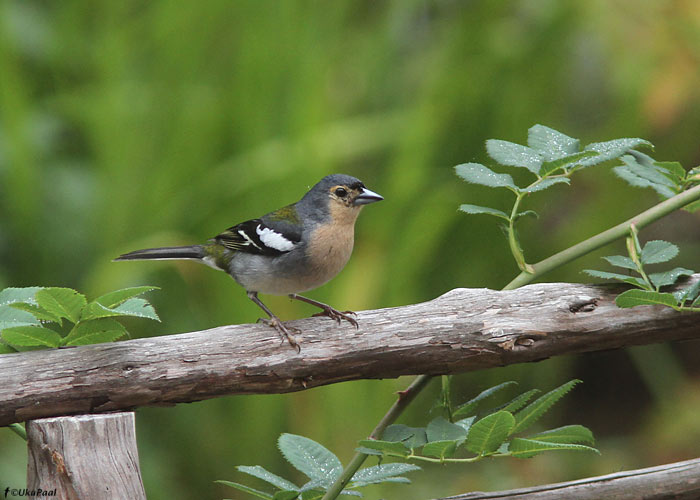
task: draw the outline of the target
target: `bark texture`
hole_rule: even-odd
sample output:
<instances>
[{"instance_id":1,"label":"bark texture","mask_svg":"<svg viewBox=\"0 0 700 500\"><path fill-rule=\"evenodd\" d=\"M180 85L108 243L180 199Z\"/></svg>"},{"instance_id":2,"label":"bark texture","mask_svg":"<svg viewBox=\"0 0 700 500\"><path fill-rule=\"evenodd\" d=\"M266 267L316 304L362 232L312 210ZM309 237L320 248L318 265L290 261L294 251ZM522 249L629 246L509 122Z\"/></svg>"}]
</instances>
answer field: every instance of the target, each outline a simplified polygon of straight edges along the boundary
<instances>
[{"instance_id":1,"label":"bark texture","mask_svg":"<svg viewBox=\"0 0 700 500\"><path fill-rule=\"evenodd\" d=\"M545 359L557 355L619 348L634 345L700 338L700 313L679 313L663 306L643 306L630 309L616 308L614 299L621 287L553 283L529 285L509 292L484 289L455 289L429 302L393 308L359 312L359 329L322 317L287 322L300 330L301 352L297 353L268 326L254 324L218 327L210 330L106 344L0 355L0 425L51 416L131 409L143 405L167 405L233 394L256 393L285 393L326 384L359 379L388 378L414 374L449 374Z\"/></svg>"},{"instance_id":2,"label":"bark texture","mask_svg":"<svg viewBox=\"0 0 700 500\"><path fill-rule=\"evenodd\" d=\"M527 488L489 493L475 492L444 498L440 500L560 500L564 499L587 500L613 499L618 500L696 500L700 498L700 458L686 461L637 470L627 471L569 482L543 485Z\"/></svg>"},{"instance_id":3,"label":"bark texture","mask_svg":"<svg viewBox=\"0 0 700 500\"><path fill-rule=\"evenodd\" d=\"M97 415L83 415L42 419L31 421L27 423L28 454L27 486L29 490L56 491L54 498L66 500L90 500L95 499L112 500L146 500L140 472L133 413L113 413Z\"/></svg>"}]
</instances>

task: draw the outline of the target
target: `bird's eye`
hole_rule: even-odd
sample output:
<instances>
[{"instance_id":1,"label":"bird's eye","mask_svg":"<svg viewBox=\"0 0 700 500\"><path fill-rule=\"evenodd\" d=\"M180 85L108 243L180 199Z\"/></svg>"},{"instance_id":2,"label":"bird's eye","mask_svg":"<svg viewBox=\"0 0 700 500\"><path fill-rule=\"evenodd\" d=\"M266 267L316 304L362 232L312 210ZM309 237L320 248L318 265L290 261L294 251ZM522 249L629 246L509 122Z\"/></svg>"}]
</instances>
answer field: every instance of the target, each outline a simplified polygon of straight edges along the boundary
<instances>
[{"instance_id":1,"label":"bird's eye","mask_svg":"<svg viewBox=\"0 0 700 500\"><path fill-rule=\"evenodd\" d=\"M336 196L341 197L341 198L345 197L348 193L346 189L341 187L337 187L334 192Z\"/></svg>"}]
</instances>

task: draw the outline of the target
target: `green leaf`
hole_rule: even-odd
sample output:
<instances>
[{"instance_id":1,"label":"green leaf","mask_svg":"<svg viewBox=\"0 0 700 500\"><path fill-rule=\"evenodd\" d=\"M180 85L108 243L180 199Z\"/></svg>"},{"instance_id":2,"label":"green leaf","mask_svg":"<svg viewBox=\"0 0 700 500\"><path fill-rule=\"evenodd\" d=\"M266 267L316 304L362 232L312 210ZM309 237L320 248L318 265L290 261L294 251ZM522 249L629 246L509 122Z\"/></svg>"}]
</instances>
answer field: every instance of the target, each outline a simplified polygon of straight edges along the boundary
<instances>
[{"instance_id":1,"label":"green leaf","mask_svg":"<svg viewBox=\"0 0 700 500\"><path fill-rule=\"evenodd\" d=\"M409 449L401 442L394 442L378 440L361 440L359 443L360 447L378 451L382 453L398 455L404 457L409 455ZM359 447L357 451L361 451Z\"/></svg>"},{"instance_id":2,"label":"green leaf","mask_svg":"<svg viewBox=\"0 0 700 500\"><path fill-rule=\"evenodd\" d=\"M693 276L694 271L686 268L678 267L671 270L663 272L649 274L649 278L653 285L658 288L674 284L682 276Z\"/></svg>"},{"instance_id":3,"label":"green leaf","mask_svg":"<svg viewBox=\"0 0 700 500\"><path fill-rule=\"evenodd\" d=\"M602 257L613 266L620 267L632 270L637 270L637 266L632 259L626 256L615 255L613 256Z\"/></svg>"},{"instance_id":4,"label":"green leaf","mask_svg":"<svg viewBox=\"0 0 700 500\"><path fill-rule=\"evenodd\" d=\"M520 190L515 184L511 176L507 174L499 174L478 163L467 163L455 166L456 173L464 180L471 183L495 188L500 187L504 187L516 192Z\"/></svg>"},{"instance_id":5,"label":"green leaf","mask_svg":"<svg viewBox=\"0 0 700 500\"><path fill-rule=\"evenodd\" d=\"M253 476L269 483L281 490L292 490L299 491L299 488L293 483L268 471L260 466L237 466L236 469L242 472Z\"/></svg>"},{"instance_id":6,"label":"green leaf","mask_svg":"<svg viewBox=\"0 0 700 500\"><path fill-rule=\"evenodd\" d=\"M36 292L35 297L38 305L50 313L61 318L65 318L74 323L78 322L83 308L87 302L85 296L72 289L66 288L52 287L50 288L44 288Z\"/></svg>"},{"instance_id":7,"label":"green leaf","mask_svg":"<svg viewBox=\"0 0 700 500\"><path fill-rule=\"evenodd\" d=\"M487 389L478 394L477 396L458 407L455 411L453 417L456 418L467 415L472 415L480 403L486 399L511 386L517 385L517 382L513 381L508 381Z\"/></svg>"},{"instance_id":8,"label":"green leaf","mask_svg":"<svg viewBox=\"0 0 700 500\"><path fill-rule=\"evenodd\" d=\"M423 447L422 452L423 455L442 459L454 456L457 446L463 441L459 440L445 440L443 441L433 441L428 443Z\"/></svg>"},{"instance_id":9,"label":"green leaf","mask_svg":"<svg viewBox=\"0 0 700 500\"><path fill-rule=\"evenodd\" d=\"M512 434L525 430L532 424L554 404L577 384L582 381L574 379L543 395L515 414L515 425L512 430Z\"/></svg>"},{"instance_id":10,"label":"green leaf","mask_svg":"<svg viewBox=\"0 0 700 500\"><path fill-rule=\"evenodd\" d=\"M133 287L117 290L103 295L95 299L94 301L108 308L116 306L124 302L129 299L150 291L159 289L159 287L151 286L142 286L138 287Z\"/></svg>"},{"instance_id":11,"label":"green leaf","mask_svg":"<svg viewBox=\"0 0 700 500\"><path fill-rule=\"evenodd\" d=\"M351 480L354 486L362 486L384 482L389 479L394 479L402 474L422 469L417 465L403 463L389 463L365 468L361 469L354 474Z\"/></svg>"},{"instance_id":12,"label":"green leaf","mask_svg":"<svg viewBox=\"0 0 700 500\"><path fill-rule=\"evenodd\" d=\"M580 143L578 139L575 139L553 129L540 124L536 124L528 130L528 146L540 152L540 153L546 161L551 161L566 157L578 152L580 148Z\"/></svg>"},{"instance_id":13,"label":"green leaf","mask_svg":"<svg viewBox=\"0 0 700 500\"><path fill-rule=\"evenodd\" d=\"M299 497L300 493L298 490L284 490L276 492L273 496L273 500L293 500Z\"/></svg>"},{"instance_id":14,"label":"green leaf","mask_svg":"<svg viewBox=\"0 0 700 500\"><path fill-rule=\"evenodd\" d=\"M144 299L138 298L130 298L121 304L113 308L108 308L97 302L91 302L84 310L82 320L88 320L100 318L124 316L133 316L161 321L150 303Z\"/></svg>"},{"instance_id":15,"label":"green leaf","mask_svg":"<svg viewBox=\"0 0 700 500\"><path fill-rule=\"evenodd\" d=\"M571 180L567 177L552 177L550 178L546 178L530 186L523 189L522 192L532 193L544 190L556 184L563 183L569 185Z\"/></svg>"},{"instance_id":16,"label":"green leaf","mask_svg":"<svg viewBox=\"0 0 700 500\"><path fill-rule=\"evenodd\" d=\"M504 212L496 209L468 204L462 204L459 208L459 210L469 214L486 214L498 217L509 221L508 215Z\"/></svg>"},{"instance_id":17,"label":"green leaf","mask_svg":"<svg viewBox=\"0 0 700 500\"><path fill-rule=\"evenodd\" d=\"M596 143L591 143L584 148L585 151L594 151L598 153L598 156L593 157L582 160L577 164L580 166L585 167L599 164L619 157L630 150L642 146L647 146L652 147L651 143L645 140L637 138L623 138L604 142Z\"/></svg>"},{"instance_id":18,"label":"green leaf","mask_svg":"<svg viewBox=\"0 0 700 500\"><path fill-rule=\"evenodd\" d=\"M584 426L580 425L569 425L545 431L528 437L527 439L546 442L563 443L583 443L594 444L594 438L592 432Z\"/></svg>"},{"instance_id":19,"label":"green leaf","mask_svg":"<svg viewBox=\"0 0 700 500\"><path fill-rule=\"evenodd\" d=\"M533 210L526 210L516 214L514 220L518 220L522 217L529 216L534 218L537 219L539 218L539 214Z\"/></svg>"},{"instance_id":20,"label":"green leaf","mask_svg":"<svg viewBox=\"0 0 700 500\"><path fill-rule=\"evenodd\" d=\"M48 321L57 323L62 324L62 319L37 305L28 303L13 303L8 306L22 311L27 312L31 314L39 320Z\"/></svg>"},{"instance_id":21,"label":"green leaf","mask_svg":"<svg viewBox=\"0 0 700 500\"><path fill-rule=\"evenodd\" d=\"M393 424L386 428L382 436L382 440L393 442L400 442L411 449L417 448L427 443L426 428L417 428L406 426L402 424Z\"/></svg>"},{"instance_id":22,"label":"green leaf","mask_svg":"<svg viewBox=\"0 0 700 500\"><path fill-rule=\"evenodd\" d=\"M114 341L126 335L127 333L126 328L116 320L108 318L101 318L87 321L80 321L63 340L62 345L84 345Z\"/></svg>"},{"instance_id":23,"label":"green leaf","mask_svg":"<svg viewBox=\"0 0 700 500\"><path fill-rule=\"evenodd\" d=\"M490 157L502 165L526 168L537 175L542 165L543 159L539 152L526 146L506 141L494 139L486 140L486 150Z\"/></svg>"},{"instance_id":24,"label":"green leaf","mask_svg":"<svg viewBox=\"0 0 700 500\"><path fill-rule=\"evenodd\" d=\"M681 294L677 296L679 304L683 304L685 302L693 302L696 298L700 296L700 279L693 284L686 288L682 290L680 290Z\"/></svg>"},{"instance_id":25,"label":"green leaf","mask_svg":"<svg viewBox=\"0 0 700 500\"><path fill-rule=\"evenodd\" d=\"M538 389L532 389L525 392L516 397L499 409L513 413L517 411L521 408L535 395L540 392Z\"/></svg>"},{"instance_id":26,"label":"green leaf","mask_svg":"<svg viewBox=\"0 0 700 500\"><path fill-rule=\"evenodd\" d=\"M30 287L18 288L10 287L0 291L0 330L5 328L17 326L38 325L39 321L30 313L18 309L10 306L13 304L23 303L36 304L35 295L42 287Z\"/></svg>"},{"instance_id":27,"label":"green leaf","mask_svg":"<svg viewBox=\"0 0 700 500\"><path fill-rule=\"evenodd\" d=\"M0 354L10 354L18 352L17 349L16 349L5 343L1 341L0 342Z\"/></svg>"},{"instance_id":28,"label":"green leaf","mask_svg":"<svg viewBox=\"0 0 700 500\"><path fill-rule=\"evenodd\" d=\"M672 180L673 184L677 186L681 186L686 177L687 173L683 166L678 162L663 162L655 161L653 164L664 174L670 179Z\"/></svg>"},{"instance_id":29,"label":"green leaf","mask_svg":"<svg viewBox=\"0 0 700 500\"><path fill-rule=\"evenodd\" d=\"M675 194L673 190L665 186L654 183L638 175L629 166L625 165L621 166L613 167L613 172L619 177L624 180L633 187L646 188L648 187L654 189L662 198L669 198Z\"/></svg>"},{"instance_id":30,"label":"green leaf","mask_svg":"<svg viewBox=\"0 0 700 500\"><path fill-rule=\"evenodd\" d=\"M506 411L501 411L488 415L472 425L469 431L466 443L467 450L480 455L491 453L496 451L510 434L515 424L515 420L513 415Z\"/></svg>"},{"instance_id":31,"label":"green leaf","mask_svg":"<svg viewBox=\"0 0 700 500\"><path fill-rule=\"evenodd\" d=\"M539 174L541 177L545 177L551 174L557 170L570 165L574 164L578 161L586 158L590 158L598 155L598 153L593 151L582 151L553 160L544 162L540 170Z\"/></svg>"},{"instance_id":32,"label":"green leaf","mask_svg":"<svg viewBox=\"0 0 700 500\"><path fill-rule=\"evenodd\" d=\"M14 303L23 303L21 302L36 304L35 296L36 292L42 289L44 287L24 287L20 288L10 287L0 291L0 307Z\"/></svg>"},{"instance_id":33,"label":"green leaf","mask_svg":"<svg viewBox=\"0 0 700 500\"><path fill-rule=\"evenodd\" d=\"M570 444L539 441L531 439L515 438L509 444L508 450L513 457L520 458L530 458L540 453L547 451L562 450L585 451L591 451L599 453L596 449L588 446L577 444Z\"/></svg>"},{"instance_id":34,"label":"green leaf","mask_svg":"<svg viewBox=\"0 0 700 500\"><path fill-rule=\"evenodd\" d=\"M646 243L643 248L641 254L641 260L643 264L653 264L666 262L672 259L678 255L679 251L678 247L671 243L661 240L653 240Z\"/></svg>"},{"instance_id":35,"label":"green leaf","mask_svg":"<svg viewBox=\"0 0 700 500\"><path fill-rule=\"evenodd\" d=\"M471 417L464 418L456 421L455 424L463 428L467 433L468 435L468 432L471 426L476 419L476 416L469 416Z\"/></svg>"},{"instance_id":36,"label":"green leaf","mask_svg":"<svg viewBox=\"0 0 700 500\"><path fill-rule=\"evenodd\" d=\"M31 313L13 307L15 304L0 306L0 330L10 327L33 325L39 325L40 323L38 319Z\"/></svg>"},{"instance_id":37,"label":"green leaf","mask_svg":"<svg viewBox=\"0 0 700 500\"><path fill-rule=\"evenodd\" d=\"M284 433L278 440L278 446L283 455L293 466L313 480L317 480L321 484L327 486L333 483L342 472L342 465L337 457L331 452L320 444L308 438L302 436Z\"/></svg>"},{"instance_id":38,"label":"green leaf","mask_svg":"<svg viewBox=\"0 0 700 500\"><path fill-rule=\"evenodd\" d=\"M319 500L324 496L325 492L324 490L306 490L302 492L301 497L302 500ZM342 490L341 495L342 493L348 490Z\"/></svg>"},{"instance_id":39,"label":"green leaf","mask_svg":"<svg viewBox=\"0 0 700 500\"><path fill-rule=\"evenodd\" d=\"M217 480L214 482L225 485L255 496L267 500L273 500L273 495L260 491L239 483L229 481L221 480Z\"/></svg>"},{"instance_id":40,"label":"green leaf","mask_svg":"<svg viewBox=\"0 0 700 500\"><path fill-rule=\"evenodd\" d=\"M448 421L442 417L437 417L428 424L426 428L426 434L428 442L440 441L465 440L467 433L464 428Z\"/></svg>"},{"instance_id":41,"label":"green leaf","mask_svg":"<svg viewBox=\"0 0 700 500\"><path fill-rule=\"evenodd\" d=\"M30 325L32 326L19 326L2 329L2 337L4 341L13 346L36 346L59 347L62 337L56 332L46 327Z\"/></svg>"},{"instance_id":42,"label":"green leaf","mask_svg":"<svg viewBox=\"0 0 700 500\"><path fill-rule=\"evenodd\" d=\"M621 308L628 308L643 305L663 305L671 307L675 307L677 304L676 298L670 293L661 293L653 291L636 289L632 289L624 292L617 296L615 301L617 306Z\"/></svg>"},{"instance_id":43,"label":"green leaf","mask_svg":"<svg viewBox=\"0 0 700 500\"><path fill-rule=\"evenodd\" d=\"M700 210L700 200L696 200L695 202L690 203L682 208L685 211L692 213L696 211Z\"/></svg>"},{"instance_id":44,"label":"green leaf","mask_svg":"<svg viewBox=\"0 0 700 500\"><path fill-rule=\"evenodd\" d=\"M631 155L624 155L621 159L625 169L634 175L651 183L652 187L665 187L666 191L659 191L660 194L669 193L674 194L680 190L681 184L673 180L674 178L668 170L658 167L652 161L638 161L638 157ZM652 159L647 157L650 160Z\"/></svg>"},{"instance_id":45,"label":"green leaf","mask_svg":"<svg viewBox=\"0 0 700 500\"><path fill-rule=\"evenodd\" d=\"M595 270L586 269L581 271L591 276L600 278L605 279L613 279L617 280L634 285L634 286L647 287L646 283L642 279L626 275Z\"/></svg>"}]
</instances>

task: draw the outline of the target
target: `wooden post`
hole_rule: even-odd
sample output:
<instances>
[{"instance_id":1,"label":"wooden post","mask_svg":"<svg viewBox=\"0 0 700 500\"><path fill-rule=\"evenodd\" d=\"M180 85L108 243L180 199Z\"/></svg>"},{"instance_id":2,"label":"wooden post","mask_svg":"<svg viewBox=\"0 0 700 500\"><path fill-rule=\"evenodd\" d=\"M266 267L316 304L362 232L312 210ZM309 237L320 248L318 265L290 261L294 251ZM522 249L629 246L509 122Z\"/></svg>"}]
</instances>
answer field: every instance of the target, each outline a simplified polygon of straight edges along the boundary
<instances>
[{"instance_id":1,"label":"wooden post","mask_svg":"<svg viewBox=\"0 0 700 500\"><path fill-rule=\"evenodd\" d=\"M56 491L54 498L69 500L109 499L122 500L146 500L140 472L135 432L134 412L117 413L80 415L40 419L27 422L28 454L27 488L31 490Z\"/></svg>"}]
</instances>

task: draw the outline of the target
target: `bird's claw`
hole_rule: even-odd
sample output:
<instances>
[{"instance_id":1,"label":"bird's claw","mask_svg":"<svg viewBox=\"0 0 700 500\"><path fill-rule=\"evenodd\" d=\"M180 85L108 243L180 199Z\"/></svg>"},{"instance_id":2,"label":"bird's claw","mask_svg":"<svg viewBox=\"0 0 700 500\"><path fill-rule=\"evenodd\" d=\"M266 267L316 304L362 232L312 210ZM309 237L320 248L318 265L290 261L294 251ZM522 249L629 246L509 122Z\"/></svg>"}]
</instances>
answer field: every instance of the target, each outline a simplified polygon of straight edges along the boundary
<instances>
[{"instance_id":1,"label":"bird's claw","mask_svg":"<svg viewBox=\"0 0 700 500\"><path fill-rule=\"evenodd\" d=\"M327 305L321 312L311 315L315 317L325 316L330 318L334 320L339 324L341 323L341 320L346 320L356 328L359 328L358 322L350 315L356 316L356 313L352 311L345 311L341 312Z\"/></svg>"},{"instance_id":2,"label":"bird's claw","mask_svg":"<svg viewBox=\"0 0 700 500\"><path fill-rule=\"evenodd\" d=\"M258 322L274 328L280 335L283 342L286 340L299 353L301 349L300 344L292 333L292 331L296 334L301 334L300 330L296 328L285 326L277 317L269 319L259 317Z\"/></svg>"}]
</instances>

